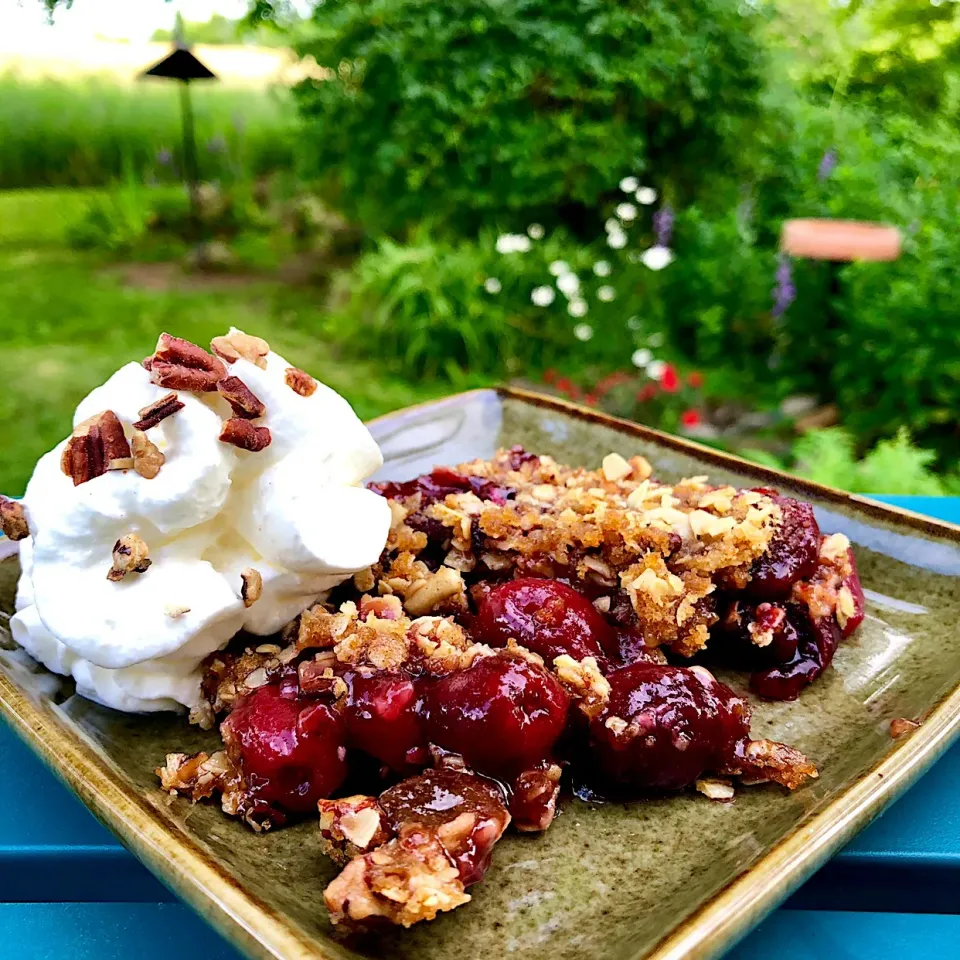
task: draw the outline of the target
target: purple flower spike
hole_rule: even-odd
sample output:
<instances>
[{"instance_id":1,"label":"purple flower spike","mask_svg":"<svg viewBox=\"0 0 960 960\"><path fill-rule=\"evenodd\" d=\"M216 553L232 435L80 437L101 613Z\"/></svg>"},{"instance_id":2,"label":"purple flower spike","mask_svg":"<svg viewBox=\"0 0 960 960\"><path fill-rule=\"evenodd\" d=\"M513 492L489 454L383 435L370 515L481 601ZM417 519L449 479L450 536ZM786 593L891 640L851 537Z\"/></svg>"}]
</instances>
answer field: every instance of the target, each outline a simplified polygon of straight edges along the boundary
<instances>
[{"instance_id":1,"label":"purple flower spike","mask_svg":"<svg viewBox=\"0 0 960 960\"><path fill-rule=\"evenodd\" d=\"M796 298L796 289L793 279L792 265L788 256L781 254L778 259L778 263L775 275L776 283L772 293L774 302L771 313L773 318L780 318Z\"/></svg>"},{"instance_id":2,"label":"purple flower spike","mask_svg":"<svg viewBox=\"0 0 960 960\"><path fill-rule=\"evenodd\" d=\"M669 247L672 236L672 232L675 219L674 211L669 204L665 204L653 215L653 228L655 233L658 246Z\"/></svg>"},{"instance_id":3,"label":"purple flower spike","mask_svg":"<svg viewBox=\"0 0 960 960\"><path fill-rule=\"evenodd\" d=\"M172 152L166 148L162 148L157 152L156 159L161 166L168 166L172 164L173 158Z\"/></svg>"},{"instance_id":4,"label":"purple flower spike","mask_svg":"<svg viewBox=\"0 0 960 960\"><path fill-rule=\"evenodd\" d=\"M821 160L818 169L818 179L821 183L825 181L832 175L838 164L838 152L834 147L826 151Z\"/></svg>"}]
</instances>

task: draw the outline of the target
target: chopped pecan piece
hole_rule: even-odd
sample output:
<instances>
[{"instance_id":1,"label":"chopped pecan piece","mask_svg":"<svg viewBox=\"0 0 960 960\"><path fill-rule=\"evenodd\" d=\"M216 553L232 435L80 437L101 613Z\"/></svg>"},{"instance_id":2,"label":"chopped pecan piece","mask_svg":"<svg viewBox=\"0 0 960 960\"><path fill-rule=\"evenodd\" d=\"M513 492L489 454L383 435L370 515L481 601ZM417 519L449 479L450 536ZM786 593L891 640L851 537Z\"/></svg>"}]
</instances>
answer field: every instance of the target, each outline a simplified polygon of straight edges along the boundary
<instances>
[{"instance_id":1,"label":"chopped pecan piece","mask_svg":"<svg viewBox=\"0 0 960 960\"><path fill-rule=\"evenodd\" d=\"M78 485L102 475L109 470L130 468L130 446L125 437L123 426L113 411L107 410L87 419L76 427L61 456L61 470Z\"/></svg>"},{"instance_id":2,"label":"chopped pecan piece","mask_svg":"<svg viewBox=\"0 0 960 960\"><path fill-rule=\"evenodd\" d=\"M261 338L246 334L240 331L234 331L226 335L214 338L211 342L211 348L213 352L227 363L232 364L242 357L262 369L266 369L267 363L266 358L270 351L269 344Z\"/></svg>"},{"instance_id":3,"label":"chopped pecan piece","mask_svg":"<svg viewBox=\"0 0 960 960\"><path fill-rule=\"evenodd\" d=\"M5 536L14 542L24 539L30 534L23 506L19 503L0 495L0 528Z\"/></svg>"},{"instance_id":4,"label":"chopped pecan piece","mask_svg":"<svg viewBox=\"0 0 960 960\"><path fill-rule=\"evenodd\" d=\"M258 452L270 445L271 437L269 428L255 426L248 420L236 416L224 422L219 438L221 441L251 452Z\"/></svg>"},{"instance_id":5,"label":"chopped pecan piece","mask_svg":"<svg viewBox=\"0 0 960 960\"><path fill-rule=\"evenodd\" d=\"M348 686L342 676L335 675L332 668L324 657L319 660L310 660L302 661L298 666L298 680L301 692L313 696L330 695L334 700L338 700L348 693Z\"/></svg>"},{"instance_id":6,"label":"chopped pecan piece","mask_svg":"<svg viewBox=\"0 0 960 960\"><path fill-rule=\"evenodd\" d=\"M311 396L317 390L317 381L304 371L298 368L292 367L288 367L285 372L285 382L291 389L299 395L305 397Z\"/></svg>"},{"instance_id":7,"label":"chopped pecan piece","mask_svg":"<svg viewBox=\"0 0 960 960\"><path fill-rule=\"evenodd\" d=\"M891 720L889 728L891 737L898 738L920 727L922 725L917 721L902 717Z\"/></svg>"},{"instance_id":8,"label":"chopped pecan piece","mask_svg":"<svg viewBox=\"0 0 960 960\"><path fill-rule=\"evenodd\" d=\"M262 576L255 568L248 568L241 572L242 587L241 588L241 597L245 607L250 607L258 600L262 594L263 583Z\"/></svg>"},{"instance_id":9,"label":"chopped pecan piece","mask_svg":"<svg viewBox=\"0 0 960 960\"><path fill-rule=\"evenodd\" d=\"M819 775L817 768L807 757L798 750L783 743L762 739L748 741L733 765L734 769L721 771L726 774L740 775L745 781L755 782L773 781L793 791L809 779L817 779Z\"/></svg>"},{"instance_id":10,"label":"chopped pecan piece","mask_svg":"<svg viewBox=\"0 0 960 960\"><path fill-rule=\"evenodd\" d=\"M414 829L368 853L353 858L339 875L325 889L324 898L333 923L361 924L366 921L382 918L406 927L423 920L433 920L438 913L451 910L471 900L440 841L434 835Z\"/></svg>"},{"instance_id":11,"label":"chopped pecan piece","mask_svg":"<svg viewBox=\"0 0 960 960\"><path fill-rule=\"evenodd\" d=\"M213 392L217 384L226 374L225 366L221 360L189 341L162 332L155 353L143 361L143 365L150 373L150 380L157 385L175 390L184 390L196 392Z\"/></svg>"},{"instance_id":12,"label":"chopped pecan piece","mask_svg":"<svg viewBox=\"0 0 960 960\"><path fill-rule=\"evenodd\" d=\"M146 571L152 562L149 558L149 549L146 543L136 533L130 533L119 539L115 544L112 555L113 563L107 575L108 580L116 582L121 580L130 573L141 573Z\"/></svg>"},{"instance_id":13,"label":"chopped pecan piece","mask_svg":"<svg viewBox=\"0 0 960 960\"><path fill-rule=\"evenodd\" d=\"M320 814L321 848L326 855L339 865L343 866L356 856L361 855L387 842L393 834L375 797L356 795L336 800L321 799L318 804Z\"/></svg>"},{"instance_id":14,"label":"chopped pecan piece","mask_svg":"<svg viewBox=\"0 0 960 960\"><path fill-rule=\"evenodd\" d=\"M217 385L218 392L227 400L237 417L248 419L255 419L263 416L266 408L256 395L236 376L229 376L221 380Z\"/></svg>"},{"instance_id":15,"label":"chopped pecan piece","mask_svg":"<svg viewBox=\"0 0 960 960\"><path fill-rule=\"evenodd\" d=\"M149 480L156 477L165 461L165 456L153 442L148 439L144 433L136 431L131 439L131 445L133 457L133 467L139 476Z\"/></svg>"},{"instance_id":16,"label":"chopped pecan piece","mask_svg":"<svg viewBox=\"0 0 960 960\"><path fill-rule=\"evenodd\" d=\"M135 430L144 431L155 426L184 407L184 403L178 399L176 393L171 392L153 403L139 410L140 419L132 425Z\"/></svg>"}]
</instances>

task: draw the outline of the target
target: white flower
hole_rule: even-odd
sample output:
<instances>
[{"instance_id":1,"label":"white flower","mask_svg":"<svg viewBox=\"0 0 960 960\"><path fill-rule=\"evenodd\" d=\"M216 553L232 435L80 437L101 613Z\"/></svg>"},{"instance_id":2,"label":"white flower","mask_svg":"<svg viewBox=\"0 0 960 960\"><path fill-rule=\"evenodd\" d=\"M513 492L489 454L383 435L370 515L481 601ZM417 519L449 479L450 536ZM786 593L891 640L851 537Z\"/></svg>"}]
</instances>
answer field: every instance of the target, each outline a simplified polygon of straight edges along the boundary
<instances>
[{"instance_id":1,"label":"white flower","mask_svg":"<svg viewBox=\"0 0 960 960\"><path fill-rule=\"evenodd\" d=\"M605 223L605 229L607 233L622 232L623 227L620 221L615 218L609 218Z\"/></svg>"},{"instance_id":2,"label":"white flower","mask_svg":"<svg viewBox=\"0 0 960 960\"><path fill-rule=\"evenodd\" d=\"M504 254L519 252L528 252L532 246L529 237L523 234L505 234L498 237L496 243L497 252Z\"/></svg>"},{"instance_id":3,"label":"white flower","mask_svg":"<svg viewBox=\"0 0 960 960\"><path fill-rule=\"evenodd\" d=\"M618 232L609 232L607 240L608 246L614 249L621 249L626 246L628 237L622 230Z\"/></svg>"},{"instance_id":4,"label":"white flower","mask_svg":"<svg viewBox=\"0 0 960 960\"><path fill-rule=\"evenodd\" d=\"M579 323L574 328L574 336L579 340L583 342L589 341L592 337L594 332L592 326L587 323Z\"/></svg>"},{"instance_id":5,"label":"white flower","mask_svg":"<svg viewBox=\"0 0 960 960\"><path fill-rule=\"evenodd\" d=\"M645 368L650 363L653 358L652 352L649 349L641 348L634 351L631 357L631 361L634 366L638 368Z\"/></svg>"},{"instance_id":6,"label":"white flower","mask_svg":"<svg viewBox=\"0 0 960 960\"><path fill-rule=\"evenodd\" d=\"M626 322L626 326L633 331L639 331L642 327L642 321L639 316L633 315Z\"/></svg>"},{"instance_id":7,"label":"white flower","mask_svg":"<svg viewBox=\"0 0 960 960\"><path fill-rule=\"evenodd\" d=\"M602 285L597 291L597 295L598 299L604 302L609 302L615 299L616 295L616 291L615 288L609 285Z\"/></svg>"},{"instance_id":8,"label":"white flower","mask_svg":"<svg viewBox=\"0 0 960 960\"><path fill-rule=\"evenodd\" d=\"M675 259L674 255L670 249L661 245L656 245L644 251L641 257L643 264L652 270L658 271L666 267Z\"/></svg>"},{"instance_id":9,"label":"white flower","mask_svg":"<svg viewBox=\"0 0 960 960\"><path fill-rule=\"evenodd\" d=\"M577 275L571 272L563 274L557 278L556 283L557 288L568 298L576 297L580 290L580 281Z\"/></svg>"},{"instance_id":10,"label":"white flower","mask_svg":"<svg viewBox=\"0 0 960 960\"><path fill-rule=\"evenodd\" d=\"M551 286L542 285L534 288L531 294L531 300L535 305L543 307L549 306L555 300L555 292Z\"/></svg>"},{"instance_id":11,"label":"white flower","mask_svg":"<svg viewBox=\"0 0 960 960\"><path fill-rule=\"evenodd\" d=\"M637 201L641 204L647 206L654 204L657 199L657 192L654 188L648 187L640 187L635 194Z\"/></svg>"},{"instance_id":12,"label":"white flower","mask_svg":"<svg viewBox=\"0 0 960 960\"><path fill-rule=\"evenodd\" d=\"M558 260L550 263L548 270L553 276L557 277L570 272L569 265L564 261Z\"/></svg>"},{"instance_id":13,"label":"white flower","mask_svg":"<svg viewBox=\"0 0 960 960\"><path fill-rule=\"evenodd\" d=\"M543 226L538 223L531 223L527 229L527 233L530 238L534 240L539 240L543 238L545 232Z\"/></svg>"},{"instance_id":14,"label":"white flower","mask_svg":"<svg viewBox=\"0 0 960 960\"><path fill-rule=\"evenodd\" d=\"M484 282L483 286L486 291L491 294L496 294L500 292L502 288L501 282L496 277L488 277Z\"/></svg>"},{"instance_id":15,"label":"white flower","mask_svg":"<svg viewBox=\"0 0 960 960\"><path fill-rule=\"evenodd\" d=\"M637 190L639 183L638 178L631 176L629 176L622 179L619 183L620 190L626 193L632 193Z\"/></svg>"},{"instance_id":16,"label":"white flower","mask_svg":"<svg viewBox=\"0 0 960 960\"><path fill-rule=\"evenodd\" d=\"M571 316L579 318L585 315L588 310L588 306L585 300L579 299L570 300L568 307L568 312Z\"/></svg>"},{"instance_id":17,"label":"white flower","mask_svg":"<svg viewBox=\"0 0 960 960\"><path fill-rule=\"evenodd\" d=\"M599 261L593 265L593 271L597 277L608 277L611 273L612 268L608 261Z\"/></svg>"},{"instance_id":18,"label":"white flower","mask_svg":"<svg viewBox=\"0 0 960 960\"><path fill-rule=\"evenodd\" d=\"M651 360L646 366L646 374L652 379L659 380L662 376L667 367L666 361L658 360Z\"/></svg>"},{"instance_id":19,"label":"white flower","mask_svg":"<svg viewBox=\"0 0 960 960\"><path fill-rule=\"evenodd\" d=\"M638 213L637 207L633 204L628 202L622 202L616 208L616 215L620 220L629 222L635 219Z\"/></svg>"}]
</instances>

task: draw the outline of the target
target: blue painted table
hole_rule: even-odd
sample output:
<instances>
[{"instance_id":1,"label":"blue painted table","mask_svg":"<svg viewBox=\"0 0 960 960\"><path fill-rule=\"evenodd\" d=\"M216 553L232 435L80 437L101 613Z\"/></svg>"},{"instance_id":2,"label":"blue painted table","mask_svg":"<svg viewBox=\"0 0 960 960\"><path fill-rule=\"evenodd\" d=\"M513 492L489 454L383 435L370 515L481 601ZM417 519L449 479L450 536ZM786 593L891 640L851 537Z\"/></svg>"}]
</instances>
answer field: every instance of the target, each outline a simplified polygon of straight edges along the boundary
<instances>
[{"instance_id":1,"label":"blue painted table","mask_svg":"<svg viewBox=\"0 0 960 960\"><path fill-rule=\"evenodd\" d=\"M147 872L29 752L0 721L0 780L7 800L0 822L0 960L238 960L238 954ZM917 784L732 952L728 960L802 960L832 956L849 960L918 960L960 956L960 745L956 746ZM960 524L960 498L878 498Z\"/></svg>"}]
</instances>

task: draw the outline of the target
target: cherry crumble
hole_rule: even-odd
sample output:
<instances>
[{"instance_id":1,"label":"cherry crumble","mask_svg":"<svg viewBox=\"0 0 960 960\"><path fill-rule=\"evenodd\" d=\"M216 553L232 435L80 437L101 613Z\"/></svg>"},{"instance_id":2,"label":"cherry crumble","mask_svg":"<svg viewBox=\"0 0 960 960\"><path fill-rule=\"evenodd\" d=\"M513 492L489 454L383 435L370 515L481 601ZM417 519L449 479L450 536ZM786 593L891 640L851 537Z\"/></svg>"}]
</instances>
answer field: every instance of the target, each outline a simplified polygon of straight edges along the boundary
<instances>
[{"instance_id":1,"label":"cherry crumble","mask_svg":"<svg viewBox=\"0 0 960 960\"><path fill-rule=\"evenodd\" d=\"M205 663L202 704L190 718L204 727L219 723L224 749L212 754L169 754L158 772L164 789L197 800L219 795L222 809L260 831L318 812L322 849L344 869L323 893L332 921L355 926L387 921L407 926L463 904L490 864L493 848L509 825L526 832L545 831L557 814L561 786L568 777L589 798L634 799L653 792L695 789L713 800L732 800L736 783L774 782L792 790L818 775L815 765L790 745L751 737L748 700L714 677L708 664L747 669L751 690L761 698L791 700L828 668L838 644L864 620L864 598L849 542L842 534L822 535L810 506L770 489L740 490L695 477L671 485L654 480L646 459L608 455L599 470L572 468L517 448L401 483L370 484L390 505L394 521L381 560L289 624L275 642L249 646L243 636ZM372 793L349 793L360 783Z\"/></svg>"}]
</instances>

